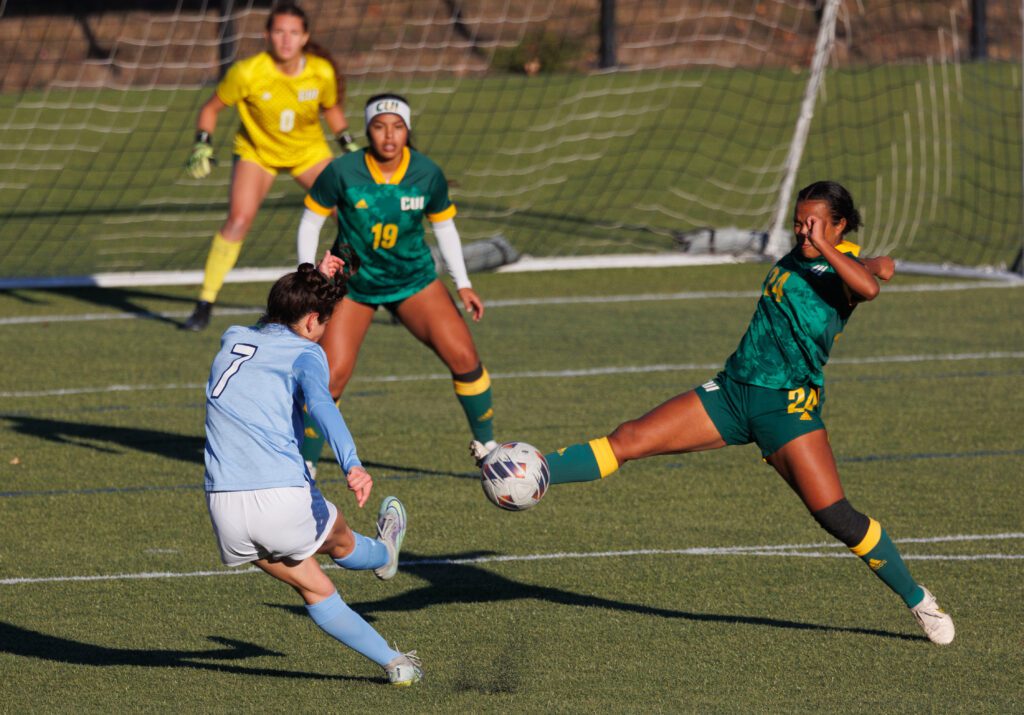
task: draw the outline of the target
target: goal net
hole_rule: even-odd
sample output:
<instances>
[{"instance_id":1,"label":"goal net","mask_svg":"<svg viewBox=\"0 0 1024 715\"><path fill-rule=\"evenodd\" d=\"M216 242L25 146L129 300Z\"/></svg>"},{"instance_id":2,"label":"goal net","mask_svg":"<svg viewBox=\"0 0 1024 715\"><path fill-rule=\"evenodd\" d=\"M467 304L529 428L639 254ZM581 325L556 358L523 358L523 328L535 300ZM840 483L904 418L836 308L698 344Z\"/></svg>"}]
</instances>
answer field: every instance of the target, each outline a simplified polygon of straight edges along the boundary
<instances>
[{"instance_id":1,"label":"goal net","mask_svg":"<svg viewBox=\"0 0 1024 715\"><path fill-rule=\"evenodd\" d=\"M1020 3L1007 0L676 0L306 0L313 40L330 49L347 80L346 112L361 143L363 100L383 90L404 93L413 105L415 145L438 162L448 175L464 242L503 236L524 254L551 256L725 252L751 256L788 249L792 191L816 179L835 179L850 187L866 222L857 239L871 253L888 252L905 263L994 271L1017 268L1024 234ZM224 111L213 140L219 165L205 181L188 179L183 170L199 109L230 62L261 51L269 2L253 0L85 1L0 0L0 165L0 280L48 278L56 284L80 275L201 270L212 235L226 218L235 110ZM287 177L278 177L245 242L239 267L293 265L302 190Z\"/></svg>"}]
</instances>

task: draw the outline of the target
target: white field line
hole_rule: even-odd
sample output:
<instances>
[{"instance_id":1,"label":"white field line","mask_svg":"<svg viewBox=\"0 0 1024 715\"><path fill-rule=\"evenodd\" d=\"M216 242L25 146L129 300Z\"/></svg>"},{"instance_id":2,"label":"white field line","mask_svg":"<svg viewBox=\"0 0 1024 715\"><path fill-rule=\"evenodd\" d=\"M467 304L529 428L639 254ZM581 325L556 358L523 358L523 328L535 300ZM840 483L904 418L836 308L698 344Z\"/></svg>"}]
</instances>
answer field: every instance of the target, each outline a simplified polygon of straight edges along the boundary
<instances>
[{"instance_id":1,"label":"white field line","mask_svg":"<svg viewBox=\"0 0 1024 715\"><path fill-rule=\"evenodd\" d=\"M664 372L720 370L723 362L710 363L680 363L631 366L613 366L562 370L538 371L493 372L490 376L495 379L560 379L612 375L637 374ZM856 358L837 358L830 361L829 365L850 365L934 362L951 362L979 360L1024 359L1024 351L990 351L985 352L904 355L870 356ZM175 390L202 390L206 383L142 384L131 385L119 384L94 387L65 388L31 391L0 391L0 400L7 399L131 392ZM452 377L447 373L428 373L430 374L367 376L353 378L354 384L412 382L437 380L450 381Z\"/></svg>"},{"instance_id":2,"label":"white field line","mask_svg":"<svg viewBox=\"0 0 1024 715\"><path fill-rule=\"evenodd\" d=\"M584 304L610 304L720 299L753 299L759 295L754 291L686 291L686 292L629 294L598 296L558 296L534 298L495 299L486 302L486 308L495 308ZM155 312L111 312L8 317L0 319L0 326L27 325L49 323L65 323L113 320L160 319L184 318L191 314L190 309L181 311ZM987 289L1024 288L1024 282L1000 281L983 282L979 281L958 282L885 287L885 293L905 293L942 292ZM257 306L252 307L218 308L215 313L220 316L248 315L261 313L264 309Z\"/></svg>"},{"instance_id":3,"label":"white field line","mask_svg":"<svg viewBox=\"0 0 1024 715\"><path fill-rule=\"evenodd\" d=\"M842 544L817 542L808 544L797 544L721 547L696 547L681 549L642 549L594 552L558 552L539 554L485 556L462 559L422 559L403 562L404 567L442 566L556 560L633 557L631 556L773 556L819 558L855 558ZM138 580L165 578L191 578L259 573L261 569L250 567L242 569L183 572L150 572L84 576L24 577L0 579L0 586L5 586L35 583L53 583ZM967 534L917 538L895 539L895 543L937 544L973 541L991 541L1024 540L1024 532L1007 532L992 534ZM993 560L1024 560L1024 553L985 553L981 554L902 554L905 560L972 561ZM807 550L820 548L834 549L830 551Z\"/></svg>"}]
</instances>

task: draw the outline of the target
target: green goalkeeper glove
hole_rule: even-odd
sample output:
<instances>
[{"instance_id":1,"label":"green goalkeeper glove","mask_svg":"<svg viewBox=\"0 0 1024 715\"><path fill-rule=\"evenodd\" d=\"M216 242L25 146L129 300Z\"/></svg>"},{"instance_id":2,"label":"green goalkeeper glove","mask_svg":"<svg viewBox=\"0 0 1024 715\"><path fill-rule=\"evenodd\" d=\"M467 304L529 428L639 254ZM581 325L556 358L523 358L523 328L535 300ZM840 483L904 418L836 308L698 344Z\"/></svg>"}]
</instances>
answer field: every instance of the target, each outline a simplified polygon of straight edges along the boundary
<instances>
[{"instance_id":1,"label":"green goalkeeper glove","mask_svg":"<svg viewBox=\"0 0 1024 715\"><path fill-rule=\"evenodd\" d=\"M340 133L335 137L344 152L349 153L359 151L360 147L355 142L353 138L349 132L346 130Z\"/></svg>"},{"instance_id":2,"label":"green goalkeeper glove","mask_svg":"<svg viewBox=\"0 0 1024 715\"><path fill-rule=\"evenodd\" d=\"M187 175L195 179L201 179L207 177L211 172L211 166L216 163L209 133L201 131L196 133L196 140L185 166Z\"/></svg>"}]
</instances>

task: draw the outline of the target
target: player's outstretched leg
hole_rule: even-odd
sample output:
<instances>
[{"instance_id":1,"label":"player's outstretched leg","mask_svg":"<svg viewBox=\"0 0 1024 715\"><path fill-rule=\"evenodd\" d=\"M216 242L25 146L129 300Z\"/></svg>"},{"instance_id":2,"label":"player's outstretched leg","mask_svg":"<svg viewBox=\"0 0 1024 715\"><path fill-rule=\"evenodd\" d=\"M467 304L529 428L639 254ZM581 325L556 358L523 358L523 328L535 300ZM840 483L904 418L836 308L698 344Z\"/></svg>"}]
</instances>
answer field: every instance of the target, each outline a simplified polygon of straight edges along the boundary
<instances>
[{"instance_id":1,"label":"player's outstretched leg","mask_svg":"<svg viewBox=\"0 0 1024 715\"><path fill-rule=\"evenodd\" d=\"M551 477L551 484L592 481L606 477L616 471L620 465L609 442L608 437L603 437L581 444L575 444L544 456L549 466Z\"/></svg>"},{"instance_id":2,"label":"player's outstretched leg","mask_svg":"<svg viewBox=\"0 0 1024 715\"><path fill-rule=\"evenodd\" d=\"M314 622L329 635L375 662L383 668L390 684L398 686L408 686L422 679L423 673L420 661L415 652L403 653L389 646L373 627L341 600L336 591L332 596L319 602L307 605L307 611Z\"/></svg>"},{"instance_id":3,"label":"player's outstretched leg","mask_svg":"<svg viewBox=\"0 0 1024 715\"><path fill-rule=\"evenodd\" d=\"M914 580L894 543L876 520L854 510L847 499L843 498L823 509L811 513L824 529L844 543L893 591L903 600L931 642L942 645L949 644L954 639L955 630L952 618L939 607L933 595Z\"/></svg>"},{"instance_id":4,"label":"player's outstretched leg","mask_svg":"<svg viewBox=\"0 0 1024 715\"><path fill-rule=\"evenodd\" d=\"M941 645L946 645L952 642L955 636L955 629L952 619L938 604L933 594L926 588L921 587L925 595L920 603L910 609L913 615L931 642Z\"/></svg>"},{"instance_id":5,"label":"player's outstretched leg","mask_svg":"<svg viewBox=\"0 0 1024 715\"><path fill-rule=\"evenodd\" d=\"M388 682L394 685L409 685L421 679L423 674L419 659L415 657L415 652L405 653L389 646L376 630L342 600L328 576L324 573L314 556L299 562L258 560L253 563L269 574L293 587L305 601L307 612L316 625L328 635L376 663L384 669Z\"/></svg>"},{"instance_id":6,"label":"player's outstretched leg","mask_svg":"<svg viewBox=\"0 0 1024 715\"><path fill-rule=\"evenodd\" d=\"M395 496L388 496L382 501L378 514L378 539L385 545L388 556L387 562L376 568L375 573L379 579L386 580L391 579L397 573L400 549L407 529L407 515L403 504Z\"/></svg>"}]
</instances>

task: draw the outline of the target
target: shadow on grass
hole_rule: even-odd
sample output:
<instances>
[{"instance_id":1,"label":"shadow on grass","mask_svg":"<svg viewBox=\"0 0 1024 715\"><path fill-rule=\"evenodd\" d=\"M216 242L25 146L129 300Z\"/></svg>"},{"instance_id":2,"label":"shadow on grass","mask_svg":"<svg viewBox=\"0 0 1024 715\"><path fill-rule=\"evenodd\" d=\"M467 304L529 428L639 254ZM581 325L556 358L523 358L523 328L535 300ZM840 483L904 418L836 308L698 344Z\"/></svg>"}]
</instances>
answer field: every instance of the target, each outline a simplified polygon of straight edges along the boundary
<instances>
[{"instance_id":1,"label":"shadow on grass","mask_svg":"<svg viewBox=\"0 0 1024 715\"><path fill-rule=\"evenodd\" d=\"M350 676L266 668L255 668L228 664L223 661L237 661L267 656L284 657L283 654L247 642L212 636L207 638L224 647L192 651L111 648L58 637L0 622L0 652L66 664L104 667L113 666L131 666L187 668L254 676L299 679L378 682L382 679L362 676Z\"/></svg>"},{"instance_id":2,"label":"shadow on grass","mask_svg":"<svg viewBox=\"0 0 1024 715\"><path fill-rule=\"evenodd\" d=\"M926 641L926 637L876 629L838 626L748 615L702 613L663 608L614 600L545 586L521 583L474 564L450 563L450 560L461 560L492 556L494 552L471 552L430 557L403 551L403 560L411 563L402 565L401 570L429 582L425 585L381 600L349 604L369 622L383 613L417 611L436 606L458 603L487 603L521 600L533 600L564 606L604 609L660 618L681 619L697 622L734 624L796 630L854 634L911 641ZM298 614L306 613L302 607L276 606Z\"/></svg>"},{"instance_id":3,"label":"shadow on grass","mask_svg":"<svg viewBox=\"0 0 1024 715\"><path fill-rule=\"evenodd\" d=\"M54 293L65 296L100 307L110 308L123 313L154 320L178 327L180 322L162 314L151 311L143 306L144 301L157 300L181 303L183 307L191 308L195 302L196 298L138 289L124 288L79 287L54 289ZM7 294L17 297L19 290L7 291Z\"/></svg>"},{"instance_id":4,"label":"shadow on grass","mask_svg":"<svg viewBox=\"0 0 1024 715\"><path fill-rule=\"evenodd\" d=\"M0 420L8 421L11 431L56 443L81 447L103 453L118 454L117 446L150 453L163 457L202 465L205 438L153 430L81 423L16 415L0 415Z\"/></svg>"}]
</instances>

